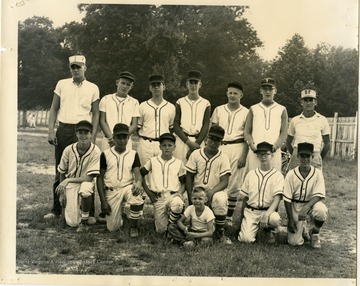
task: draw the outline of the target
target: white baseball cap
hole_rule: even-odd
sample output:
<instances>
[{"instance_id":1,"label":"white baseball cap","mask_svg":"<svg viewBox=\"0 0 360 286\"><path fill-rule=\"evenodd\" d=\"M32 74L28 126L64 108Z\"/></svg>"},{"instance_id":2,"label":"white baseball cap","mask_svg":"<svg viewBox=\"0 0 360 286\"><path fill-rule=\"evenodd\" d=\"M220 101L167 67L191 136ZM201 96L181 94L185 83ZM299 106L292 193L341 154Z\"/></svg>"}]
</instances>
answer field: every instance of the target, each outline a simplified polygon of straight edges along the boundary
<instances>
[{"instance_id":1,"label":"white baseball cap","mask_svg":"<svg viewBox=\"0 0 360 286\"><path fill-rule=\"evenodd\" d=\"M69 66L74 65L72 64L78 65L80 66L85 65L86 61L85 57L82 55L73 55L75 56L70 56L69 59Z\"/></svg>"},{"instance_id":2,"label":"white baseball cap","mask_svg":"<svg viewBox=\"0 0 360 286\"><path fill-rule=\"evenodd\" d=\"M312 98L316 99L317 97L317 95L315 91L311 89L305 89L301 91L301 99L306 98Z\"/></svg>"}]
</instances>

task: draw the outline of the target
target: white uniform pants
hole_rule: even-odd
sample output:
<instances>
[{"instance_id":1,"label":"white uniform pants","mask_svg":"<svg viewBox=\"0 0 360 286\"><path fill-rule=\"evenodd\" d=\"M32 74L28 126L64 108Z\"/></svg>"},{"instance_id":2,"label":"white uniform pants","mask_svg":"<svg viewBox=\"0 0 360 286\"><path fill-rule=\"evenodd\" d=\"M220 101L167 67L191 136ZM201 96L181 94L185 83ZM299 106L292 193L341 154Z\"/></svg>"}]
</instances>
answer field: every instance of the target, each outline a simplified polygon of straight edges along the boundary
<instances>
[{"instance_id":1,"label":"white uniform pants","mask_svg":"<svg viewBox=\"0 0 360 286\"><path fill-rule=\"evenodd\" d=\"M161 152L160 147L160 145L158 141L152 141L146 140L141 137L140 136L137 149L137 153L138 153L140 160L142 166L145 165L148 160L152 157L158 156Z\"/></svg>"},{"instance_id":2,"label":"white uniform pants","mask_svg":"<svg viewBox=\"0 0 360 286\"><path fill-rule=\"evenodd\" d=\"M214 194L210 203L211 208L215 216L222 216L227 214L228 206L228 199L227 192L225 191L220 191Z\"/></svg>"},{"instance_id":3,"label":"white uniform pants","mask_svg":"<svg viewBox=\"0 0 360 286\"><path fill-rule=\"evenodd\" d=\"M295 233L288 232L288 243L291 245L301 245L304 243L303 234L304 233L308 232L309 228L311 228L313 224L314 218L318 221L325 221L328 216L328 210L326 206L323 202L320 201L313 205L313 207L309 211L309 221L298 221L298 215L300 211L304 205L304 203L298 203L292 202L292 215L297 227L297 232Z\"/></svg>"},{"instance_id":4,"label":"white uniform pants","mask_svg":"<svg viewBox=\"0 0 360 286\"><path fill-rule=\"evenodd\" d=\"M143 205L143 200L141 195L135 196L132 195L132 189L133 185L129 185L123 188L115 188L112 190L106 190L106 199L111 208L111 212L110 215L107 215L106 218L107 229L110 231L117 231L121 227L123 223L122 216L122 209L125 202L129 203L131 209L131 205ZM131 212L130 217L131 219Z\"/></svg>"},{"instance_id":5,"label":"white uniform pants","mask_svg":"<svg viewBox=\"0 0 360 286\"><path fill-rule=\"evenodd\" d=\"M253 210L249 208L246 207L244 211L244 216L241 225L241 230L238 237L238 240L244 242L250 243L255 242L256 238L256 235L260 227L260 220L266 211L264 210ZM274 212L270 214L268 223L268 227L273 228L275 228L279 226L281 222L281 220L280 215L276 212Z\"/></svg>"},{"instance_id":6,"label":"white uniform pants","mask_svg":"<svg viewBox=\"0 0 360 286\"><path fill-rule=\"evenodd\" d=\"M185 165L187 161L186 156L189 150L189 148L186 143L183 142L179 137L175 135L176 139L176 147L174 151L174 157L180 159ZM195 142L197 138L193 137L190 136L188 137L190 141ZM205 146L204 142L201 142L203 143L199 146L203 147Z\"/></svg>"}]
</instances>

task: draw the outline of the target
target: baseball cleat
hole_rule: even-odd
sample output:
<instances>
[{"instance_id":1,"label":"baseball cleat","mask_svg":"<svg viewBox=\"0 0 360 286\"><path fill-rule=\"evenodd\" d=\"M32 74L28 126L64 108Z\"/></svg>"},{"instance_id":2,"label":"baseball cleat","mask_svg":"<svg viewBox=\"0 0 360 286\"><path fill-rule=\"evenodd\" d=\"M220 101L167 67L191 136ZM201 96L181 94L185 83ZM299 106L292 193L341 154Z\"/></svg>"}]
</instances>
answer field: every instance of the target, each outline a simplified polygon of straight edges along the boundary
<instances>
[{"instance_id":1,"label":"baseball cleat","mask_svg":"<svg viewBox=\"0 0 360 286\"><path fill-rule=\"evenodd\" d=\"M191 249L195 247L195 243L192 241L185 241L183 244L184 248L189 249Z\"/></svg>"},{"instance_id":2,"label":"baseball cleat","mask_svg":"<svg viewBox=\"0 0 360 286\"><path fill-rule=\"evenodd\" d=\"M55 214L51 212L49 213L43 216L45 217L42 217L46 220L50 220L58 218L59 217Z\"/></svg>"},{"instance_id":3,"label":"baseball cleat","mask_svg":"<svg viewBox=\"0 0 360 286\"><path fill-rule=\"evenodd\" d=\"M86 232L90 229L89 228L87 221L84 221L80 222L80 223L76 231L78 233Z\"/></svg>"},{"instance_id":4,"label":"baseball cleat","mask_svg":"<svg viewBox=\"0 0 360 286\"><path fill-rule=\"evenodd\" d=\"M220 243L226 245L231 245L232 243L231 239L224 235L220 237L219 240Z\"/></svg>"},{"instance_id":5,"label":"baseball cleat","mask_svg":"<svg viewBox=\"0 0 360 286\"><path fill-rule=\"evenodd\" d=\"M319 234L312 234L311 237L311 246L316 249L322 248L321 247L321 242L319 236Z\"/></svg>"},{"instance_id":6,"label":"baseball cleat","mask_svg":"<svg viewBox=\"0 0 360 286\"><path fill-rule=\"evenodd\" d=\"M95 217L90 216L88 219L87 225L88 224L89 225L93 225L97 223L95 222L97 222Z\"/></svg>"},{"instance_id":7,"label":"baseball cleat","mask_svg":"<svg viewBox=\"0 0 360 286\"><path fill-rule=\"evenodd\" d=\"M135 238L139 237L139 233L137 228L130 228L130 236L131 238Z\"/></svg>"}]
</instances>

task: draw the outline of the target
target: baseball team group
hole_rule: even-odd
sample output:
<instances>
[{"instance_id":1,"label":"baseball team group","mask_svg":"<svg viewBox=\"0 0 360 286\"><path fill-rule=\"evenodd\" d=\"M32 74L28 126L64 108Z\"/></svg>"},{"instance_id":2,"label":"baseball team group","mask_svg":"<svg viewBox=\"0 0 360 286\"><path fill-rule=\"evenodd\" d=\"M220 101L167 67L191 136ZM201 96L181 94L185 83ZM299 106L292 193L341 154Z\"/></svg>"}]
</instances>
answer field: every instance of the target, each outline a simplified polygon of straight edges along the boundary
<instances>
[{"instance_id":1,"label":"baseball team group","mask_svg":"<svg viewBox=\"0 0 360 286\"><path fill-rule=\"evenodd\" d=\"M142 234L137 222L143 217L144 200L149 200L153 207L155 231L174 243L189 248L212 245L214 243L233 244L225 229L233 227L233 217L236 206L241 203L240 226L235 239L247 243L255 242L261 230L269 243L275 243L281 220L278 210L282 199L287 213L287 240L290 245L302 245L306 240L314 248L321 248L319 233L329 214L325 203L325 187L322 169L322 161L330 149L330 129L326 118L314 110L317 104L317 92L313 89L302 89L299 99L303 112L289 121L286 107L273 100L277 92L275 79L267 77L261 80L259 90L262 100L248 108L242 105L243 87L239 81L227 83L227 103L216 107L212 113L210 102L199 94L202 83L202 73L196 70L190 70L187 75L186 85L188 94L178 99L175 105L164 99L165 81L162 75L154 74L149 77L149 88L151 98L141 103L129 94L135 83L135 76L129 71L121 72L116 82L117 91L101 98L97 85L85 79L86 59L82 54L69 57L69 66L72 77L58 81L54 91L49 120L48 142L55 147L56 174L53 186L53 205L50 213L43 217L47 220L64 217L68 226L77 228L77 232L91 231L91 225L100 220L104 221L108 230L123 232L123 219L129 220L129 238L135 238ZM291 155L286 174L282 173L282 153L285 149ZM101 201L101 213L95 218L95 191ZM99 126L103 135L101 144L95 145ZM124 212L125 205L129 205L129 211ZM139 138L137 142L132 142L132 138Z\"/></svg>"}]
</instances>

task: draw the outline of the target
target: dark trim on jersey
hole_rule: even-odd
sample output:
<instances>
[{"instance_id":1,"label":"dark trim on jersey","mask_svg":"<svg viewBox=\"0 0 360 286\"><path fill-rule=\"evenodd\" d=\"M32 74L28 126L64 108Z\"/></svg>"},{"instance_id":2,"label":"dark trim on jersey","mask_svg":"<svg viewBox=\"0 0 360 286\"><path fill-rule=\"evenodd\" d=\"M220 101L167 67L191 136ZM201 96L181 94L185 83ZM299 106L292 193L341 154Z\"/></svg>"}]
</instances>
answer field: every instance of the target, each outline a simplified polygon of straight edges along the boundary
<instances>
[{"instance_id":1,"label":"dark trim on jersey","mask_svg":"<svg viewBox=\"0 0 360 286\"><path fill-rule=\"evenodd\" d=\"M196 115L198 114L197 110L198 106L203 100L203 98L201 96L195 101L194 102L189 99L188 95L183 99L190 105L191 111L191 124L193 127L196 123ZM195 111L193 110L194 108L192 107L195 107Z\"/></svg>"},{"instance_id":2,"label":"dark trim on jersey","mask_svg":"<svg viewBox=\"0 0 360 286\"><path fill-rule=\"evenodd\" d=\"M261 109L263 109L265 121L265 129L268 130L270 129L271 122L270 121L272 108L273 109L279 104L275 102L274 102L272 106L268 107L267 107L263 104L262 103L258 103L258 104ZM266 110L267 108L269 111L268 115L269 113L268 119L266 116ZM265 108L263 107L266 107L266 109Z\"/></svg>"},{"instance_id":3,"label":"dark trim on jersey","mask_svg":"<svg viewBox=\"0 0 360 286\"><path fill-rule=\"evenodd\" d=\"M162 134L158 134L158 136L156 136L156 129L157 131L156 126L157 119L156 114L156 110L159 109L159 133L160 133L161 127L161 112L163 108L169 104L169 102L164 99L162 100L165 101L165 104L161 105L160 107L158 106L154 106L149 103L150 101L151 100L146 101L146 105L147 104L152 108L154 109L154 118L155 118L154 122L154 126L155 134L154 138L157 138ZM169 129L171 129L171 127L169 124Z\"/></svg>"},{"instance_id":4,"label":"dark trim on jersey","mask_svg":"<svg viewBox=\"0 0 360 286\"><path fill-rule=\"evenodd\" d=\"M207 185L209 180L210 174L210 172L208 172L209 174L207 181L205 178L206 172L207 174L206 170L208 167L208 163L209 165L209 170L211 170L213 162L218 158L219 158L222 152L219 150L218 149L218 153L214 155L214 156L210 158L205 154L204 149L201 149L199 153L200 153L201 157L203 157L206 162L205 166L205 170L203 180L203 184ZM219 174L220 177L224 175L227 173L227 172L223 174L223 175Z\"/></svg>"},{"instance_id":5,"label":"dark trim on jersey","mask_svg":"<svg viewBox=\"0 0 360 286\"><path fill-rule=\"evenodd\" d=\"M270 178L275 174L276 174L276 169L272 167L269 171L264 174L261 172L259 168L257 168L255 169L255 173L258 178L258 208L264 208L264 198L266 190L266 186ZM263 191L261 196L261 190L262 186L264 186ZM261 185L260 183L261 180ZM261 179L262 177L262 181Z\"/></svg>"},{"instance_id":6,"label":"dark trim on jersey","mask_svg":"<svg viewBox=\"0 0 360 286\"><path fill-rule=\"evenodd\" d=\"M170 166L176 162L176 161L175 157L172 157L172 159L166 162L163 161L159 159L158 155L156 158L156 160L160 163L161 167L163 176L163 185L167 190L169 183L169 172ZM164 174L166 170L167 174L167 182L165 182L165 178ZM165 167L167 164L167 168L165 171Z\"/></svg>"},{"instance_id":7,"label":"dark trim on jersey","mask_svg":"<svg viewBox=\"0 0 360 286\"><path fill-rule=\"evenodd\" d=\"M308 185L310 180L314 177L315 173L315 168L312 166L311 166L309 171L305 177L302 176L300 171L299 167L297 167L294 169L294 173L296 176L301 182L300 192L299 197L299 202L306 202L306 201L301 199L302 197L306 198L307 196ZM303 194L303 189L305 190Z\"/></svg>"},{"instance_id":8,"label":"dark trim on jersey","mask_svg":"<svg viewBox=\"0 0 360 286\"><path fill-rule=\"evenodd\" d=\"M228 127L226 131L229 136L232 133L233 127L237 113L239 113L243 108L243 106L241 104L239 108L232 113L231 112L227 106L228 105L224 105L224 108L225 110L228 114L228 123L229 121ZM230 122L231 117L232 117L232 120ZM232 116L230 115L234 115Z\"/></svg>"},{"instance_id":9,"label":"dark trim on jersey","mask_svg":"<svg viewBox=\"0 0 360 286\"><path fill-rule=\"evenodd\" d=\"M117 93L114 93L112 99L115 103L117 108L117 118L118 122L122 122L122 118L120 120L119 117L120 113L121 115L121 117L123 117L123 109L124 105L128 98L128 96L126 96L123 100L119 100L119 97L115 94ZM120 109L120 105L121 105L121 114L120 112L119 107Z\"/></svg>"},{"instance_id":10,"label":"dark trim on jersey","mask_svg":"<svg viewBox=\"0 0 360 286\"><path fill-rule=\"evenodd\" d=\"M76 163L76 168L74 173L74 177L81 177L80 175L82 172L83 164L86 158L90 156L92 152L95 148L95 145L91 143L89 147L84 154L80 156L79 151L78 153L77 147L78 143L74 143L76 144L71 145L71 149L74 155ZM78 157L77 155L79 155L79 159Z\"/></svg>"}]
</instances>

